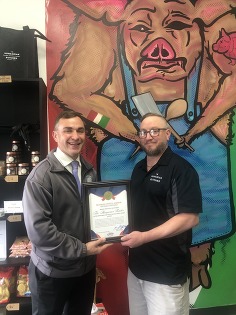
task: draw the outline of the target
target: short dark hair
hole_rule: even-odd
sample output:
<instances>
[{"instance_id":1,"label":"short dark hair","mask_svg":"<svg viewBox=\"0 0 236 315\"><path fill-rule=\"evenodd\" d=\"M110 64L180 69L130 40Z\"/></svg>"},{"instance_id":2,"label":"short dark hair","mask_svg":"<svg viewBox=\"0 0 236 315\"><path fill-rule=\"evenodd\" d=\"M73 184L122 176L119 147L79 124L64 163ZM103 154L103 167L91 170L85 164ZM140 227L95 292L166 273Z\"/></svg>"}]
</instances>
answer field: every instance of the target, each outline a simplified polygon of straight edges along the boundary
<instances>
[{"instance_id":1,"label":"short dark hair","mask_svg":"<svg viewBox=\"0 0 236 315\"><path fill-rule=\"evenodd\" d=\"M63 110L63 111L59 113L55 120L54 125L54 130L55 130L58 123L60 119L68 119L72 118L77 117L81 118L81 119L85 125L83 118L82 120L82 116L80 113L70 110Z\"/></svg>"}]
</instances>

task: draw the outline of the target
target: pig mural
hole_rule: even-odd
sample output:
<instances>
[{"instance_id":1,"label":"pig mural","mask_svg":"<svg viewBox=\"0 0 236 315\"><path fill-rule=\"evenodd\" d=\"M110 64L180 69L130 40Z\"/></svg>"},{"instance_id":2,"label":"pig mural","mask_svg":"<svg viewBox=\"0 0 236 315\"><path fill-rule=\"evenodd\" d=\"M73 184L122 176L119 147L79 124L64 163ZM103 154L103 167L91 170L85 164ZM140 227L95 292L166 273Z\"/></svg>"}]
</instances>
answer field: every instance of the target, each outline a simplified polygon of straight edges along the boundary
<instances>
[{"instance_id":1,"label":"pig mural","mask_svg":"<svg viewBox=\"0 0 236 315\"><path fill-rule=\"evenodd\" d=\"M61 61L51 78L52 84L49 94L50 101L64 109L72 109L81 113L90 129L90 137L97 149L97 168L101 180L128 179L134 166L145 154L139 150L137 134L140 116L132 101L132 96L151 91L157 107L180 136L179 140L172 136L170 143L171 148L190 162L198 170L203 196L203 209L199 226L194 229L192 250L193 270L191 281L191 290L201 286L208 289L211 285L209 267L212 263L215 240L227 238L234 233L234 207L231 193L230 170L228 163L229 146L231 142L231 129L232 111L235 106L235 95L234 91L236 67L235 63L236 55L234 46L236 29L235 14L236 1L201 0L195 1L151 0L144 1L108 0L103 1L87 0L61 0L73 12L74 20L70 27L70 38L62 55ZM190 143L193 150L187 150Z\"/></svg>"}]
</instances>

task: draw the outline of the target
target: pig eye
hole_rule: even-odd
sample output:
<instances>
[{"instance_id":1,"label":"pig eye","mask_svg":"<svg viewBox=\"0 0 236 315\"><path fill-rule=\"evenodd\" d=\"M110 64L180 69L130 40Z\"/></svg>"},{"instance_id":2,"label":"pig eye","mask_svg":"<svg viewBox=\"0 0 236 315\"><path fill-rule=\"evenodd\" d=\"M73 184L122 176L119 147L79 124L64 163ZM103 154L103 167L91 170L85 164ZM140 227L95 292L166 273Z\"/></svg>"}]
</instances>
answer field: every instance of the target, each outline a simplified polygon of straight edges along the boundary
<instances>
[{"instance_id":1,"label":"pig eye","mask_svg":"<svg viewBox=\"0 0 236 315\"><path fill-rule=\"evenodd\" d=\"M192 25L178 21L174 21L170 23L165 27L170 28L176 30L182 30L188 28L192 27L190 26Z\"/></svg>"},{"instance_id":2,"label":"pig eye","mask_svg":"<svg viewBox=\"0 0 236 315\"><path fill-rule=\"evenodd\" d=\"M150 29L146 26L142 24L138 24L140 25L136 25L135 27L131 28L131 30L135 30L141 32L150 33Z\"/></svg>"}]
</instances>

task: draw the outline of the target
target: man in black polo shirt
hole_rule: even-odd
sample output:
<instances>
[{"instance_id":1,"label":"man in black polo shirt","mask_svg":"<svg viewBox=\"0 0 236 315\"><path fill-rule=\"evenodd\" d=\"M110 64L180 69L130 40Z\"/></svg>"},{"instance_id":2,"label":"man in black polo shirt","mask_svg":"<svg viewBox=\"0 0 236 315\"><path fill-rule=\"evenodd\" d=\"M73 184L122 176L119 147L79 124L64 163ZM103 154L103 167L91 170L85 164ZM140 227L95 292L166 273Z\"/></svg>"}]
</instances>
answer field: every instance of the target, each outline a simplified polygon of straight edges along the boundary
<instances>
[{"instance_id":1,"label":"man in black polo shirt","mask_svg":"<svg viewBox=\"0 0 236 315\"><path fill-rule=\"evenodd\" d=\"M189 248L191 244L192 228L199 223L198 215L202 210L202 201L198 175L192 165L184 159L171 151L167 144L171 134L166 121L161 115L149 113L142 116L139 135L141 148L146 152L146 158L137 163L133 171L131 179L131 196L134 219L134 231L122 238L122 246L129 246L129 261L128 284L130 315L189 315L189 283L188 279L191 271L191 258Z\"/></svg>"}]
</instances>

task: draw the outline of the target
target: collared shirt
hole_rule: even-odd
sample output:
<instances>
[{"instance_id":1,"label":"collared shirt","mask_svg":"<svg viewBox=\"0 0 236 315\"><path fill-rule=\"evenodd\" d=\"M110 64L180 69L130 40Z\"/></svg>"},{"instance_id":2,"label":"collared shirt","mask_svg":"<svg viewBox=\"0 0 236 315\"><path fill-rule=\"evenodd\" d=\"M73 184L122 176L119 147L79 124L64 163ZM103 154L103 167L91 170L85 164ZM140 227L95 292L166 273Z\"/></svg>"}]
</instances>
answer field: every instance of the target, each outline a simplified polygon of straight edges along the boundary
<instances>
[{"instance_id":1,"label":"collared shirt","mask_svg":"<svg viewBox=\"0 0 236 315\"><path fill-rule=\"evenodd\" d=\"M131 194L133 217L133 229L139 231L145 231L150 230L162 224L175 215L182 213L200 213L202 210L202 199L198 174L191 164L167 148L157 163L148 172L146 158L137 163L132 174L131 181ZM171 285L184 283L189 275L191 270L191 260L189 248L191 246L192 234L191 229L178 235L171 237L150 242L129 250L129 266L133 274L140 279L157 283Z\"/></svg>"},{"instance_id":2,"label":"collared shirt","mask_svg":"<svg viewBox=\"0 0 236 315\"><path fill-rule=\"evenodd\" d=\"M71 163L73 160L72 158L67 155L58 148L57 148L55 152L54 153L55 156L64 167L71 173L72 173L72 167ZM81 182L81 165L80 156L75 160L77 160L79 164L78 171L78 175Z\"/></svg>"}]
</instances>

